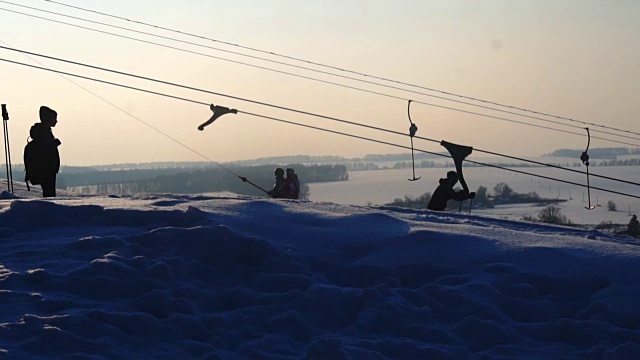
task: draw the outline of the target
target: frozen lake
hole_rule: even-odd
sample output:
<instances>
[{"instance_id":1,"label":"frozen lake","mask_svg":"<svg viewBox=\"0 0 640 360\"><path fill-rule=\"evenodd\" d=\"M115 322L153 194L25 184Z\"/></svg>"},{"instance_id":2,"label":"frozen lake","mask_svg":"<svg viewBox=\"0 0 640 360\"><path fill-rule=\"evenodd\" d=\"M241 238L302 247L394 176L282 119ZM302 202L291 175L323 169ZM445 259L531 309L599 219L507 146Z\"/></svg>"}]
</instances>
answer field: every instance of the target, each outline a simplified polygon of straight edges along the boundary
<instances>
[{"instance_id":1,"label":"frozen lake","mask_svg":"<svg viewBox=\"0 0 640 360\"><path fill-rule=\"evenodd\" d=\"M464 167L464 175L472 192L480 186L486 186L490 194L498 182L505 182L515 191L519 193L537 192L541 197L567 199L568 201L560 204L562 211L571 221L582 224L598 224L604 221L627 224L629 220L629 212L640 214L640 199L591 189L591 203L597 208L590 211L585 209L587 202L587 188L489 167ZM350 181L310 184L311 201L324 201L342 204L365 205L381 205L392 202L395 198L416 197L428 192L433 193L440 178L445 176L448 168L416 168L416 176L422 176L419 181L408 181L412 176L412 169L368 171L350 172ZM514 170L555 178L586 185L586 175L547 167L514 168ZM589 173L635 182L639 179L640 169L636 167L592 167ZM483 214L490 214L504 218L519 219L524 215L536 215L540 207L519 205L479 211ZM592 186L640 196L640 187L591 176L589 181ZM608 201L614 201L618 208L615 212L606 210ZM585 167L571 169L586 171Z\"/></svg>"}]
</instances>

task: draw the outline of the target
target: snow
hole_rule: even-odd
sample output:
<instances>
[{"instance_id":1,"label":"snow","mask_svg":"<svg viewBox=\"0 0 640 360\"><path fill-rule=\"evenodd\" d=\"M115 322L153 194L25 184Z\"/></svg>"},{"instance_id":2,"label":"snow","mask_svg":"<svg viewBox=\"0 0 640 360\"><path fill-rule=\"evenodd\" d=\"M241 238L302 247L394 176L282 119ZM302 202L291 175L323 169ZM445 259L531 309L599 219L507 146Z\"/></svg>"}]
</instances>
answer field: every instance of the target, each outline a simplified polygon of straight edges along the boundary
<instances>
[{"instance_id":1,"label":"snow","mask_svg":"<svg viewBox=\"0 0 640 360\"><path fill-rule=\"evenodd\" d=\"M3 190L0 201L0 357L12 359L142 359L608 359L640 359L640 239L573 228L486 217L480 214L444 213L379 206L341 205L329 202L278 200L227 194L141 194L134 196L74 196L62 192L56 199L40 199L38 191L27 192L18 184L14 195Z\"/></svg>"},{"instance_id":2,"label":"snow","mask_svg":"<svg viewBox=\"0 0 640 360\"><path fill-rule=\"evenodd\" d=\"M640 199L591 189L591 205L597 205L594 211L585 211L588 201L588 194L585 188L513 173L508 171L485 167L471 167L463 170L469 186L474 191L480 186L487 187L490 194L495 185L504 181L517 193L537 192L542 198L566 200L557 205L568 219L577 224L597 225L603 222L609 222L626 225L633 213L640 215ZM407 181L407 177L411 177L411 169L386 170L382 171L351 171L349 181L318 183L310 184L311 201L326 201L342 204L351 204L362 205L391 203L396 198L403 199L406 195L415 198L427 192L433 193L437 185L437 180L452 168L416 168L416 174L423 178L417 182ZM493 209L474 209L472 213L520 221L524 215L535 217L542 208L534 203L523 205L499 206ZM567 174L558 169L540 168L517 168L514 170L522 170L541 175L574 182L578 184L586 183L586 177L581 174ZM590 185L638 197L638 187L634 185L610 181L604 181L600 178L593 177ZM637 178L637 167L600 167L593 171L597 174L632 181ZM608 201L612 201L618 206L618 211L608 211L607 206ZM468 207L463 207L463 211L468 211Z\"/></svg>"}]
</instances>

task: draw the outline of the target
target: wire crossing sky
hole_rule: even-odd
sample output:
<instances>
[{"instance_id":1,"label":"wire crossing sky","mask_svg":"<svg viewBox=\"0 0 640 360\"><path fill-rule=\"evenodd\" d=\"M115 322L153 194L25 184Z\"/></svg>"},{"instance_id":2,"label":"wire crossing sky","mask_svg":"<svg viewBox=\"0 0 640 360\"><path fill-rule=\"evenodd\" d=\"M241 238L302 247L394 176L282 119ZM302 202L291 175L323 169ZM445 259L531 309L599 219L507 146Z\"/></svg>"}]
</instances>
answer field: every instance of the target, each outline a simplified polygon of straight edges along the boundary
<instances>
[{"instance_id":1,"label":"wire crossing sky","mask_svg":"<svg viewBox=\"0 0 640 360\"><path fill-rule=\"evenodd\" d=\"M367 84L371 84L410 93L491 110L550 123L579 128L580 126L568 125L567 122L579 123L616 131L616 133L598 130L592 131L636 140L640 140L636 137L619 134L619 132L640 135L640 134L629 130L619 129L604 125L584 122L556 115L542 113L534 110L520 108L512 106L429 88L410 84L352 71L289 57L271 52L245 47L237 44L222 43L254 51L306 62L326 68L330 68L359 75L366 78L374 78L415 88L419 88L455 97L498 106L498 108L436 95L354 77L339 74L238 52L182 40L175 38L92 20L22 5L0 0L0 2L45 13L52 14L81 21L123 30L135 33L191 45L282 65L359 82ZM238 64L321 82L378 95L409 101L409 98L402 98L377 91L373 91L312 77L261 66L239 61L234 61L224 57L208 55L203 53L190 51L181 47L169 46L142 39L99 30L93 27L83 26L36 15L0 8L0 10L66 25L132 40L169 48L174 50L183 51L224 61L229 61ZM184 34L180 31L152 25L112 15L72 6L53 1L43 0L89 12L157 28L177 33ZM527 122L506 119L502 117L493 116L493 118L527 125ZM416 101L417 104L432 106L439 106L426 102ZM473 112L468 112L476 115L488 117L490 115ZM543 115L543 117L529 115L522 112ZM620 144L635 146L637 144L620 142ZM456 111L461 110L444 106L444 108ZM566 121L557 121L548 119L549 117ZM502 108L514 109L521 112L510 111ZM214 39L204 38L211 41L220 42ZM192 34L187 34L194 37L203 38ZM612 140L608 138L599 138L603 140ZM554 129L547 127L541 126L541 128Z\"/></svg>"},{"instance_id":2,"label":"wire crossing sky","mask_svg":"<svg viewBox=\"0 0 640 360\"><path fill-rule=\"evenodd\" d=\"M489 118L536 127L547 129L553 131L557 131L582 136L583 134L573 131L562 130L557 128L532 124L526 122L513 120L508 118L500 117L479 113L462 110L462 109L430 104L423 102L416 101L416 102L455 111L463 112ZM114 73L130 75L113 69L106 69L93 65L80 63L66 59L63 59L52 57L45 55L4 46L0 46L1 49L16 51L24 54L47 58L53 60L59 61L91 68L99 70L106 70ZM614 140L610 138L604 138L595 136L594 139L606 140L613 143L634 146L638 146L638 144ZM264 106L264 102L254 101L253 102ZM182 87L194 90L195 88L182 85ZM138 75L133 75L136 77L146 79L146 77ZM161 81L156 81L158 82L167 84L167 82ZM282 106L276 106L277 108L284 109ZM215 95L220 95L213 92L209 92ZM633 139L640 140L636 138L631 138ZM237 99L241 98L235 97Z\"/></svg>"},{"instance_id":3,"label":"wire crossing sky","mask_svg":"<svg viewBox=\"0 0 640 360\"><path fill-rule=\"evenodd\" d=\"M436 89L372 75L306 60L294 57L223 41L160 26L97 11L50 0L42 0L44 1L108 17L135 23L154 28L227 45L260 53L267 54L282 58L293 60L343 72L359 75L366 78L370 78L435 92L456 97L499 106L530 113L577 123L599 127L632 134L639 135L639 133L600 124L590 123L552 114L548 114L533 110L520 108L516 106L502 104L491 101L480 99ZM471 103L406 89L343 75L293 64L223 49L181 40L174 38L91 20L13 3L5 0L0 2L56 15L129 31L184 43L252 58L325 74L329 74L348 79L387 87L447 100L470 105ZM485 106L473 104L475 106L545 121L560 124L562 123L537 117ZM628 137L634 139L638 138Z\"/></svg>"},{"instance_id":4,"label":"wire crossing sky","mask_svg":"<svg viewBox=\"0 0 640 360\"><path fill-rule=\"evenodd\" d=\"M245 111L237 111L237 113L296 126L299 126L329 133L381 144L404 149L409 149L438 156L449 157L445 154L436 153L385 141L378 140L357 135L333 130L323 127L312 126L302 123ZM12 61L0 58L1 61L53 72L60 74L103 83L128 89L152 94L186 102L203 105L207 104L194 100L125 85L56 70ZM584 184L516 169L470 160L463 160L471 164L486 166L533 177L581 187L589 187ZM136 118L150 128L189 150L245 181L247 180L228 168L214 161L180 141L141 120ZM640 199L640 196L591 185L591 189L603 191L609 193ZM309 115L362 127L373 128L366 125L340 119L332 118L317 114L306 113ZM591 176L638 186L640 183L591 173ZM545 164L525 159L518 159L523 161L573 172L583 172L550 164ZM387 129L374 128L372 129L391 133L400 134ZM493 153L498 156L516 159L510 155ZM293 109L282 108L286 110L301 113ZM437 140L421 138L428 141L437 142ZM156 79L145 79L151 81L162 82ZM254 102L248 99L239 99L243 101ZM488 153L484 150L476 149L476 151ZM261 105L270 106L275 105L262 103ZM181 87L177 83L169 85ZM124 74L130 76L136 76L132 74ZM226 97L233 97L227 95L221 94Z\"/></svg>"},{"instance_id":5,"label":"wire crossing sky","mask_svg":"<svg viewBox=\"0 0 640 360\"><path fill-rule=\"evenodd\" d=\"M117 1L95 5L73 0L64 3L140 21L123 24L105 20L103 16L47 1L24 1L23 5L48 11L84 19L103 33L95 33L6 12L0 12L3 39L15 47L138 73L204 88L213 88L240 96L337 117L364 119L374 127L397 127L397 131L406 132L406 99L417 100L426 90L445 89L451 95L465 94L454 102L436 94L430 106L413 107L412 116L424 137L449 140L502 153L535 156L560 148L585 148L586 138L580 126L571 125L577 134L553 133L545 125L535 129L528 125L547 114L568 114L550 121L577 119L609 130L593 136L591 148L612 146L607 138L628 139L613 146L636 146L635 118L638 108L631 96L640 79L634 65L640 58L640 47L632 39L638 35L638 26L631 15L639 6L632 2L620 1L606 5L588 1L569 1L558 4L542 4L533 1L509 2L436 1L427 3L407 1L402 7L379 1L341 3L303 4L285 1L267 5L257 1L241 7L232 2L184 4L177 9L166 2L138 1L134 4ZM64 142L63 157L77 164L179 160L192 160L193 154L167 145L138 129L120 130L127 120L58 78L38 75L26 70L7 70L4 100L20 120L11 124L24 134L33 121L39 105L48 104L62 115L56 133ZM187 131L193 127L181 126L186 119L207 117L200 109L94 85L93 91L176 137L193 139L193 147L221 161L299 153L353 156L390 151L381 146L360 144L257 121L235 121L204 136ZM317 83L283 74L293 70L276 55L270 63L250 57L251 65L274 67L272 72L240 66L247 58L237 54L239 43L245 50L266 49L277 54L293 55L288 60L315 59L306 65L323 69L310 75ZM168 29L179 29L183 34L161 30L152 41L176 47L175 37L183 53L150 44L135 43L106 33L130 36L130 31L156 33L142 24L159 24ZM202 34L203 39L227 39L224 61L216 61L194 53L214 51L187 34ZM365 82L339 89L334 83L364 74L382 74L378 79L398 79L397 83L385 87ZM321 71L356 69L341 79ZM88 154L81 151L90 144L109 150ZM502 104L518 104L521 109L511 108L495 111ZM524 108L528 113L515 122L513 117ZM412 88L411 84L429 84L429 89ZM101 133L98 139L87 139L86 134ZM202 98L203 103L218 103L215 98ZM252 145L241 148L233 145L239 141ZM282 114L276 110L265 115L277 117ZM478 100L484 114L470 100ZM333 69L316 65L337 64ZM562 16L570 10L572 17Z\"/></svg>"}]
</instances>

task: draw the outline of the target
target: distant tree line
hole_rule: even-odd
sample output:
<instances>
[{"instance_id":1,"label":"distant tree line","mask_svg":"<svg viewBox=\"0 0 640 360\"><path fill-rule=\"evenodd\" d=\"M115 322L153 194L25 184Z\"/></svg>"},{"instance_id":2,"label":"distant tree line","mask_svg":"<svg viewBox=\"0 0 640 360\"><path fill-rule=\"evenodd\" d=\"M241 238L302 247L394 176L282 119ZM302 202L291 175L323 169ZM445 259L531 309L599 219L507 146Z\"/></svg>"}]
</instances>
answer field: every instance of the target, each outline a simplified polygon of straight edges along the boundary
<instances>
[{"instance_id":1,"label":"distant tree line","mask_svg":"<svg viewBox=\"0 0 640 360\"><path fill-rule=\"evenodd\" d=\"M616 160L602 161L597 163L598 166L640 166L640 159L626 159L624 160Z\"/></svg>"},{"instance_id":2,"label":"distant tree line","mask_svg":"<svg viewBox=\"0 0 640 360\"><path fill-rule=\"evenodd\" d=\"M540 167L540 165L531 163L508 163L498 162L496 163L487 163L487 165L473 163L465 164L465 168L470 167L474 167L478 168L490 166L492 167L496 166L506 168L517 168L536 167ZM455 166L452 161L442 161L438 162L434 161L423 161L414 163L416 168L450 168ZM385 166L370 170L400 169L412 168L414 166L412 162L399 162L390 167ZM580 167L585 165L579 162L575 162L573 163L548 163L551 165L563 167Z\"/></svg>"},{"instance_id":3,"label":"distant tree line","mask_svg":"<svg viewBox=\"0 0 640 360\"><path fill-rule=\"evenodd\" d=\"M401 161L411 157L411 154L407 153L402 153L400 154L368 154L361 160L371 162L386 162ZM430 159L442 158L442 156L427 153L419 152L414 154L414 160ZM443 156L449 157L449 154L442 153Z\"/></svg>"},{"instance_id":4,"label":"distant tree line","mask_svg":"<svg viewBox=\"0 0 640 360\"><path fill-rule=\"evenodd\" d=\"M345 166L348 171L364 171L415 168L446 168L454 166L451 161L435 154L417 153L415 157L416 162L406 161L411 156L408 152L402 154L368 154L362 158L347 158L339 156L317 156L301 155L269 157L225 163L223 165L231 167L236 167L277 164L302 164L309 166L316 164L328 165L339 164ZM202 161L180 162L129 163L85 166L72 166L62 165L58 183L71 187L94 184L141 180L161 175L182 173L198 169L209 169L217 167L214 163ZM605 154L599 158L611 158L611 160L598 162L592 161L592 166L640 166L640 159L615 160L615 155L623 155L640 154L640 149L616 148L591 149L589 153L592 158L598 158L598 154ZM579 158L583 150L560 149L544 156L563 156ZM507 163L497 162L488 165L513 168L522 167L534 167L539 165L522 162L518 163ZM18 179L24 179L24 164L12 164L13 178ZM555 163L551 165L566 167L580 167L584 165L580 162L576 161L572 163ZM468 163L465 167L481 167L485 165ZM0 178L6 178L5 172L0 172ZM395 164L378 164L381 162L394 163ZM449 155L442 153L447 159ZM439 159L445 161L433 161ZM0 165L3 169L5 164Z\"/></svg>"},{"instance_id":5,"label":"distant tree line","mask_svg":"<svg viewBox=\"0 0 640 360\"><path fill-rule=\"evenodd\" d=\"M239 176L245 177L251 182L265 190L270 190L274 182L274 168L279 167L290 167L294 168L301 182L301 198L309 198L309 188L308 183L348 180L349 176L346 167L342 165L314 165L308 166L297 164L295 165L270 165L243 167L233 167L202 169L161 174L146 178L142 178L142 174L154 174L140 170L129 170L136 175L127 174L119 177L114 174L100 178L94 173L90 174L93 182L89 183L87 179L82 179L83 185L69 185L69 179L65 180L67 184L67 189L82 193L96 193L125 194L154 192L167 193L195 193L227 191L239 194L260 196L265 195L263 191L241 180ZM113 172L99 172L105 175ZM72 174L80 177L80 174Z\"/></svg>"},{"instance_id":6,"label":"distant tree line","mask_svg":"<svg viewBox=\"0 0 640 360\"><path fill-rule=\"evenodd\" d=\"M94 170L83 172L70 172L62 171L58 176L58 186L67 188L80 186L91 185L107 184L128 183L150 179L165 175L173 175L187 173L197 171L193 169L175 168L157 168L155 169L141 169L119 170L106 170L102 171Z\"/></svg>"},{"instance_id":7,"label":"distant tree line","mask_svg":"<svg viewBox=\"0 0 640 360\"><path fill-rule=\"evenodd\" d=\"M604 159L615 159L619 156L631 155L640 154L640 148L633 149L620 147L621 148L594 148L590 149L588 153L591 158ZM543 156L562 157L566 157L579 158L584 150L568 149L559 149Z\"/></svg>"},{"instance_id":8,"label":"distant tree line","mask_svg":"<svg viewBox=\"0 0 640 360\"><path fill-rule=\"evenodd\" d=\"M449 168L454 167L453 161L432 161L425 160L417 162L405 161L398 162L388 165L382 165L372 162L349 162L345 163L349 171L364 171L398 169L423 168ZM540 167L539 164L521 162L517 163L493 162L486 165L470 163L465 165L466 168L471 167L480 168L490 166L494 166L506 168L523 168ZM592 161L590 166L640 166L640 159L627 159L625 160ZM567 168L579 168L584 166L583 162L575 161L577 162L556 163L547 163L550 165Z\"/></svg>"},{"instance_id":9,"label":"distant tree line","mask_svg":"<svg viewBox=\"0 0 640 360\"><path fill-rule=\"evenodd\" d=\"M321 156L299 155L294 155L290 156L286 156L266 157L248 160L234 161L227 164L231 165L246 166L277 164L303 164L307 165L311 164L344 163L350 161L349 159L339 156Z\"/></svg>"},{"instance_id":10,"label":"distant tree line","mask_svg":"<svg viewBox=\"0 0 640 360\"><path fill-rule=\"evenodd\" d=\"M562 202L567 201L562 199L552 199L542 198L536 191L525 194L515 192L508 184L501 182L494 186L491 194L485 186L479 186L476 191L476 195L473 202L475 208L493 208L497 205L524 203L532 203L545 204ZM386 204L392 206L405 207L419 209L425 208L431 199L432 194L429 192L414 198L407 195L403 198L396 198L392 203ZM450 200L446 208L450 208L451 204L459 202ZM456 191L462 190L459 188L455 188Z\"/></svg>"},{"instance_id":11,"label":"distant tree line","mask_svg":"<svg viewBox=\"0 0 640 360\"><path fill-rule=\"evenodd\" d=\"M348 170L351 171L364 171L381 170L380 166L379 165L374 163L356 162L349 162L345 164Z\"/></svg>"}]
</instances>

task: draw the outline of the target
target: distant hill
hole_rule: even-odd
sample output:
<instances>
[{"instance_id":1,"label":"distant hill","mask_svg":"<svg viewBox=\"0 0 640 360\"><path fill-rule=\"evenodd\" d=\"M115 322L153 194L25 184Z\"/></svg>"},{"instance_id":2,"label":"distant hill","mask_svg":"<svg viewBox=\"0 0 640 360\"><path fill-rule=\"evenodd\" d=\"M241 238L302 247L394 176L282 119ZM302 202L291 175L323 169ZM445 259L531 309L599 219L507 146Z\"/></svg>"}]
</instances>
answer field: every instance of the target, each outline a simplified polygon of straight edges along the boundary
<instances>
[{"instance_id":1,"label":"distant hill","mask_svg":"<svg viewBox=\"0 0 640 360\"><path fill-rule=\"evenodd\" d=\"M316 164L331 164L357 162L383 162L404 161L411 158L411 153L404 153L402 154L368 154L361 158L349 158L338 156L319 156L301 155L269 157L231 162L230 164L247 166L250 165L259 165L285 163ZM441 158L440 156L423 153L418 153L413 156L417 160Z\"/></svg>"},{"instance_id":2,"label":"distant hill","mask_svg":"<svg viewBox=\"0 0 640 360\"><path fill-rule=\"evenodd\" d=\"M595 148L589 149L588 154L592 159L617 159L618 156L633 155L640 154L640 148L633 149L620 147L621 148ZM548 157L558 157L579 158L584 151L584 149L580 150L572 149L558 149L549 154L542 155Z\"/></svg>"}]
</instances>

